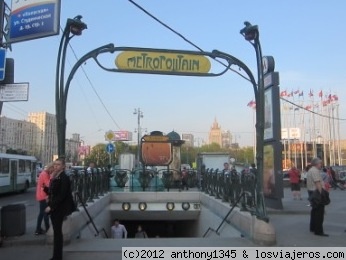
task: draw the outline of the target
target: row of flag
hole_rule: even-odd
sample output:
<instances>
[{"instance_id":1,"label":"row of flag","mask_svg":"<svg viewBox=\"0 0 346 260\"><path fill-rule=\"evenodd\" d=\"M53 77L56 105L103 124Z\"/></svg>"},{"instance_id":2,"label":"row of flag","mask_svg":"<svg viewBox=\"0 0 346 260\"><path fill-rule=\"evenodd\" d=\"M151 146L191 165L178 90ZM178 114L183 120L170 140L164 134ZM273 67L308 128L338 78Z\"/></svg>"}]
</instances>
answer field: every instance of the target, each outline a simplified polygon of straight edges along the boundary
<instances>
[{"instance_id":1,"label":"row of flag","mask_svg":"<svg viewBox=\"0 0 346 260\"><path fill-rule=\"evenodd\" d=\"M338 101L339 99L337 95L328 94L324 96L325 98L323 99L323 94L322 90L318 92L318 96L321 98L321 106L325 107L334 102ZM281 97L291 97L291 96L296 94L297 95L302 96L304 95L303 91L298 91L300 90L294 91L292 91L292 92L288 94L287 90L283 91L280 94ZM320 104L319 103L315 103L317 104L313 104L305 106L303 107L307 110L313 110L311 109L316 108L320 107ZM252 100L246 105L249 107L255 109L256 107L256 102L253 100ZM311 97L314 95L312 90L310 90L309 95ZM299 110L299 108L295 108L294 110ZM294 108L290 109L293 110L293 109Z\"/></svg>"},{"instance_id":2,"label":"row of flag","mask_svg":"<svg viewBox=\"0 0 346 260\"><path fill-rule=\"evenodd\" d=\"M299 90L293 91L293 90L290 92L286 90L280 92L280 97L290 97L297 96L302 97L304 96L304 92ZM338 101L338 96L334 94L335 95L330 94L326 94L323 96L323 92L321 89L317 94L318 97L322 99L323 97L327 99L331 101ZM315 96L314 90L310 89L308 96L311 98Z\"/></svg>"}]
</instances>

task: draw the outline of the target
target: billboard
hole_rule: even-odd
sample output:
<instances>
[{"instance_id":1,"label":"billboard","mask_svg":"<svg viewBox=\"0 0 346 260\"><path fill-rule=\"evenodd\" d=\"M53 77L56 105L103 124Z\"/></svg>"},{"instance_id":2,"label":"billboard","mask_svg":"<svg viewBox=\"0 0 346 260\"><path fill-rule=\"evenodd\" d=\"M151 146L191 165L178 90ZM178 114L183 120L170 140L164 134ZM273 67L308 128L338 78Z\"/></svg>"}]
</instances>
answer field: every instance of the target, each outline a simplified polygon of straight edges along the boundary
<instances>
[{"instance_id":1,"label":"billboard","mask_svg":"<svg viewBox=\"0 0 346 260\"><path fill-rule=\"evenodd\" d=\"M173 158L172 155L172 148L171 143L167 142L142 142L141 147L141 157L142 161L145 165L154 166L167 166L171 163Z\"/></svg>"},{"instance_id":2,"label":"billboard","mask_svg":"<svg viewBox=\"0 0 346 260\"><path fill-rule=\"evenodd\" d=\"M23 101L27 101L28 99L29 85L29 83L12 83L14 84L10 84L0 85L0 102Z\"/></svg>"},{"instance_id":3,"label":"billboard","mask_svg":"<svg viewBox=\"0 0 346 260\"><path fill-rule=\"evenodd\" d=\"M109 130L109 131L105 133L105 140L110 142L115 141L132 141L132 132L126 131L115 131Z\"/></svg>"},{"instance_id":4,"label":"billboard","mask_svg":"<svg viewBox=\"0 0 346 260\"><path fill-rule=\"evenodd\" d=\"M281 139L284 140L290 139L291 140L296 140L301 138L301 133L300 128L282 128L281 131Z\"/></svg>"},{"instance_id":5,"label":"billboard","mask_svg":"<svg viewBox=\"0 0 346 260\"><path fill-rule=\"evenodd\" d=\"M12 4L11 11L9 19L9 27L8 42L10 43L24 41L59 34L60 8L61 0L26 0L24 1L12 0Z\"/></svg>"},{"instance_id":6,"label":"billboard","mask_svg":"<svg viewBox=\"0 0 346 260\"><path fill-rule=\"evenodd\" d=\"M264 121L265 119L264 126L264 140L271 139L274 137L273 128L273 110L272 93L272 89L270 88L268 88L265 92L264 112Z\"/></svg>"}]
</instances>

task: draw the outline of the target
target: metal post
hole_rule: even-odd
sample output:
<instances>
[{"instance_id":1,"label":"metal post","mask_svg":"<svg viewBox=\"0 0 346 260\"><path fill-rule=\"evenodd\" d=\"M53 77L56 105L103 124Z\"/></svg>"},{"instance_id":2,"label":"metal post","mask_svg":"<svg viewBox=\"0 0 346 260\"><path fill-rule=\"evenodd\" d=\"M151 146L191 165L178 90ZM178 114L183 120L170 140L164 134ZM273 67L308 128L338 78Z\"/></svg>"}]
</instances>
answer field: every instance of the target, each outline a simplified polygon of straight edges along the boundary
<instances>
[{"instance_id":1,"label":"metal post","mask_svg":"<svg viewBox=\"0 0 346 260\"><path fill-rule=\"evenodd\" d=\"M264 167L263 163L264 155L264 98L265 96L264 85L262 53L261 47L259 39L259 33L258 26L252 25L248 22L244 22L245 26L240 32L245 38L248 41L252 44L254 48L256 53L257 69L257 91L255 91L256 107L256 157L258 172L257 182L256 189L257 198L256 205L256 215L263 220L267 220L266 207L265 209L263 190L263 173Z\"/></svg>"},{"instance_id":2,"label":"metal post","mask_svg":"<svg viewBox=\"0 0 346 260\"><path fill-rule=\"evenodd\" d=\"M137 115L137 161L139 166L140 158L140 140L142 136L141 131L142 130L141 128L140 121L142 117L143 119L143 112L139 109L141 108L136 108L138 109L135 109L133 114L136 115Z\"/></svg>"},{"instance_id":3,"label":"metal post","mask_svg":"<svg viewBox=\"0 0 346 260\"><path fill-rule=\"evenodd\" d=\"M67 48L70 40L74 35L81 35L82 31L87 28L86 24L81 21L82 16L79 15L72 19L67 20L59 46L58 54L57 58L55 90L56 90L56 94L55 98L56 104L56 124L57 130L58 152L58 157L65 157L65 150L66 128L66 108L67 92L68 94L67 88L65 88L64 80L65 70L65 65Z\"/></svg>"}]
</instances>

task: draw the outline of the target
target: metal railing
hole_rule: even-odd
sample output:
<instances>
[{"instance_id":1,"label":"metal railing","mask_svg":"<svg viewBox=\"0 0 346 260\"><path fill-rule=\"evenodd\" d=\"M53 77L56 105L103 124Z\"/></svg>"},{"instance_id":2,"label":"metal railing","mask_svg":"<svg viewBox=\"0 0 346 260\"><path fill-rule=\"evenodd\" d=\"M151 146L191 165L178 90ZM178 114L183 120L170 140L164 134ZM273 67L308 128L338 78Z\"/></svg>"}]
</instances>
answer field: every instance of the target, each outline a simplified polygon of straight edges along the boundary
<instances>
[{"instance_id":1,"label":"metal railing","mask_svg":"<svg viewBox=\"0 0 346 260\"><path fill-rule=\"evenodd\" d=\"M243 197L245 196L245 192L244 192L242 193L241 193L239 197L238 197L236 201L232 206L228 212L222 220L217 229L215 231L213 228L209 227L204 234L203 237L207 237L205 236L210 232L208 231L213 231L218 235L220 235L219 231L222 226L237 205L240 201L242 198Z\"/></svg>"},{"instance_id":2,"label":"metal railing","mask_svg":"<svg viewBox=\"0 0 346 260\"><path fill-rule=\"evenodd\" d=\"M75 195L75 202L80 204L91 202L98 198L108 191L128 191L132 192L141 191L166 191L177 190L179 191L191 188L195 188L225 202L229 202L233 205L242 192L246 193L239 203L243 210L255 207L256 199L256 172L246 169L239 172L235 169L228 171L216 169L208 169L198 173L195 169L188 170L184 177L181 171L173 169L165 169L156 171L152 169L137 169L133 170L123 169L118 169L110 171L106 168L95 168L89 172L86 170L71 171L69 175L71 179L72 186L72 190L78 192L82 198L80 203Z\"/></svg>"},{"instance_id":3,"label":"metal railing","mask_svg":"<svg viewBox=\"0 0 346 260\"><path fill-rule=\"evenodd\" d=\"M109 191L109 187L110 171L105 168L94 168L89 173L86 169L84 170L73 170L69 172L71 183L71 187L74 194L74 200L77 206L87 205L88 202L92 202L102 196Z\"/></svg>"},{"instance_id":4,"label":"metal railing","mask_svg":"<svg viewBox=\"0 0 346 260\"><path fill-rule=\"evenodd\" d=\"M237 206L244 210L254 212L256 207L256 171L245 169L240 172L234 169L228 171L216 169L207 169L201 172L191 169L183 176L181 171L173 169L165 169L161 170L147 169L142 168L133 170L123 169L116 169L111 171L106 168L96 168L89 171L85 170L71 171L69 175L71 179L72 189L74 192L74 199L77 206L87 206L87 202L92 202L109 191L127 191L131 192L142 191L168 192L172 190L179 191L191 188L195 188L209 195L228 203L233 207Z\"/></svg>"}]
</instances>

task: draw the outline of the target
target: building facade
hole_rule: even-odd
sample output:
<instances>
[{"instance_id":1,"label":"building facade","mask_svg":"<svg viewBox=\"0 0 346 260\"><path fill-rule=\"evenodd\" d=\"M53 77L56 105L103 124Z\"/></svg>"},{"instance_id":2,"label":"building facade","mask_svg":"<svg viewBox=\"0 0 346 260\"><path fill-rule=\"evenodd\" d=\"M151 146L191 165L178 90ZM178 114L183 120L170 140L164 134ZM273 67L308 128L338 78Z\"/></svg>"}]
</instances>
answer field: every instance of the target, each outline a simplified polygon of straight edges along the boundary
<instances>
[{"instance_id":1,"label":"building facade","mask_svg":"<svg viewBox=\"0 0 346 260\"><path fill-rule=\"evenodd\" d=\"M70 162L74 165L78 165L77 164L79 160L79 149L81 146L80 134L75 133L73 135L72 133L72 138L68 139L67 138L65 143L66 157L66 162Z\"/></svg>"},{"instance_id":2,"label":"building facade","mask_svg":"<svg viewBox=\"0 0 346 260\"><path fill-rule=\"evenodd\" d=\"M215 119L211 128L210 127L209 136L209 144L215 143L221 146L222 146L222 134L221 127L218 123L216 119L215 117Z\"/></svg>"},{"instance_id":3,"label":"building facade","mask_svg":"<svg viewBox=\"0 0 346 260\"><path fill-rule=\"evenodd\" d=\"M230 131L228 130L226 131L222 131L221 136L222 140L222 144L221 147L224 148L231 148L232 140L232 136Z\"/></svg>"},{"instance_id":4,"label":"building facade","mask_svg":"<svg viewBox=\"0 0 346 260\"><path fill-rule=\"evenodd\" d=\"M41 160L42 164L46 164L52 161L54 157L57 153L57 141L56 120L56 116L52 114L45 112L33 112L28 115L28 121L36 125L36 131L34 135L34 155Z\"/></svg>"},{"instance_id":5,"label":"building facade","mask_svg":"<svg viewBox=\"0 0 346 260\"><path fill-rule=\"evenodd\" d=\"M8 118L3 116L0 117L0 152L4 153L14 151L21 153L35 156L43 164L49 163L57 157L57 142L56 119L55 115L44 112L29 113L28 121ZM81 142L79 134L75 133L70 139L66 139L65 143L66 147L66 162L76 163L79 162ZM84 150L84 155L87 154Z\"/></svg>"},{"instance_id":6,"label":"building facade","mask_svg":"<svg viewBox=\"0 0 346 260\"><path fill-rule=\"evenodd\" d=\"M184 140L185 141L184 146L189 147L193 147L194 145L194 136L191 134L182 134L182 140Z\"/></svg>"},{"instance_id":7,"label":"building facade","mask_svg":"<svg viewBox=\"0 0 346 260\"><path fill-rule=\"evenodd\" d=\"M0 140L0 152L4 153L8 150L16 150L19 152L29 154L33 154L34 150L34 138L36 130L36 125L30 122L22 120L13 119L2 116L0 118L0 129L1 133Z\"/></svg>"}]
</instances>

